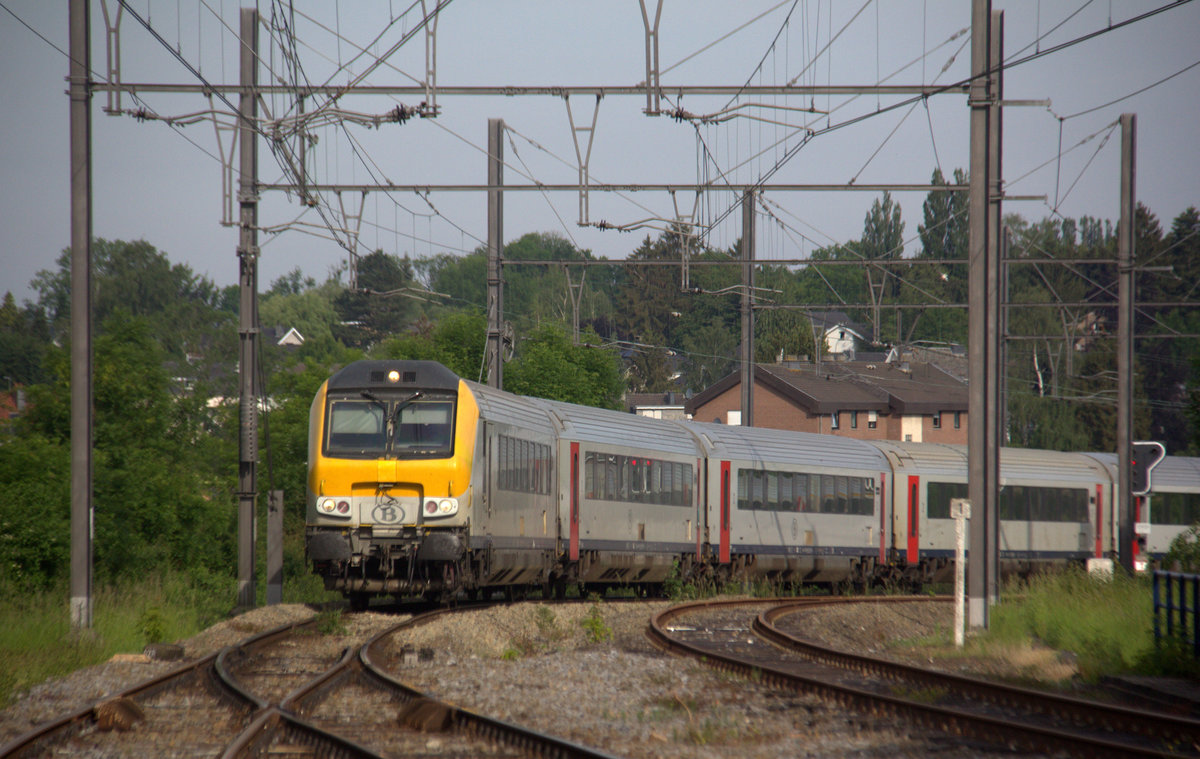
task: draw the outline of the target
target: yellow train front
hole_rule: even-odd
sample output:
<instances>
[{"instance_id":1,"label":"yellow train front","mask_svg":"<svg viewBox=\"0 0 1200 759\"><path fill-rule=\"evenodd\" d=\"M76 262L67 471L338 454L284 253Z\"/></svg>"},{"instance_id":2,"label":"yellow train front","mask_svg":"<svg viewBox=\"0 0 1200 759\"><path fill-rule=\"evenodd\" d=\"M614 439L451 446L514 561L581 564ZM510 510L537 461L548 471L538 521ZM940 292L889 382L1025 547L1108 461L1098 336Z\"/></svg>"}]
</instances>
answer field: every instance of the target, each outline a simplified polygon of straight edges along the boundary
<instances>
[{"instance_id":1,"label":"yellow train front","mask_svg":"<svg viewBox=\"0 0 1200 759\"><path fill-rule=\"evenodd\" d=\"M422 361L358 361L331 376L317 392L310 411L307 495L307 555L328 589L342 591L356 607L364 607L373 594L442 596L461 587L472 494L471 477L479 412L473 396L460 379L439 363Z\"/></svg>"}]
</instances>

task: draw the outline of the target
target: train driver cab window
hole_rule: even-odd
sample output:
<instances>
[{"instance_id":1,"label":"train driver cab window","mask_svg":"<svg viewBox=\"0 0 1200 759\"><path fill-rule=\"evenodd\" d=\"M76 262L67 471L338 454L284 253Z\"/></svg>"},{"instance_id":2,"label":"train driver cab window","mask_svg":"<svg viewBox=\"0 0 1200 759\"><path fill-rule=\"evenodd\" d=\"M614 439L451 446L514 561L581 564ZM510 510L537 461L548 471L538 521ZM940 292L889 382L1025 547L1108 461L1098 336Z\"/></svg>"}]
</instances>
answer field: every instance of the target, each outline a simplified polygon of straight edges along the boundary
<instances>
[{"instance_id":1,"label":"train driver cab window","mask_svg":"<svg viewBox=\"0 0 1200 759\"><path fill-rule=\"evenodd\" d=\"M330 404L330 419L327 446L330 455L383 455L386 450L386 416L383 407L372 402L352 400L336 400Z\"/></svg>"},{"instance_id":2,"label":"train driver cab window","mask_svg":"<svg viewBox=\"0 0 1200 759\"><path fill-rule=\"evenodd\" d=\"M327 439L325 445L327 456L357 458L376 458L390 456L406 459L448 457L453 451L455 397L451 396L426 396L418 394L394 399L372 396L368 398L331 398L328 407Z\"/></svg>"},{"instance_id":3,"label":"train driver cab window","mask_svg":"<svg viewBox=\"0 0 1200 759\"><path fill-rule=\"evenodd\" d=\"M397 408L395 427L393 436L395 453L402 458L409 456L449 456L453 451L454 401L447 398L431 398L416 401L408 404L400 403Z\"/></svg>"}]
</instances>

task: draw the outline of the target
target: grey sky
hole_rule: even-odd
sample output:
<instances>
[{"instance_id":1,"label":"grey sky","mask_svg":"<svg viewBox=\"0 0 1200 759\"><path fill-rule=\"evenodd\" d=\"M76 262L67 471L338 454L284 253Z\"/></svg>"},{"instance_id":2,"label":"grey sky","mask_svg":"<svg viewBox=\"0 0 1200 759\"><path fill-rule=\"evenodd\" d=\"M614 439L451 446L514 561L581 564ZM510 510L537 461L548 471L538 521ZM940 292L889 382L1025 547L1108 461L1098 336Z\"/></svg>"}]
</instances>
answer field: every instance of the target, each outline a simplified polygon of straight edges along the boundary
<instances>
[{"instance_id":1,"label":"grey sky","mask_svg":"<svg viewBox=\"0 0 1200 759\"><path fill-rule=\"evenodd\" d=\"M1005 98L1052 101L1050 106L1005 109L1004 173L1009 195L1046 195L1048 202L1009 202L1004 210L1036 221L1050 214L1057 195L1061 215L1117 218L1119 138L1109 127L1123 111L1138 113L1138 196L1166 226L1187 205L1200 205L1200 65L1124 102L1060 121L1147 86L1200 61L1200 3L1192 2L1008 71ZM969 67L968 35L949 39L970 24L969 2L926 0L833 3L771 0L740 2L666 0L659 32L664 85L809 83L820 84L942 84L965 78ZM69 244L67 59L15 19L13 14L65 51L67 3L32 0L0 0L0 168L0 290L30 299L29 281ZM223 286L237 282L236 232L223 226L218 142L211 120L180 128L101 113L107 97L98 94L94 112L94 235L110 239L143 239ZM443 13L437 29L437 77L440 85L633 85L644 79L644 42L638 2L454 1ZM319 182L485 183L486 119L502 117L512 130L506 182L574 183L576 154L561 97L442 97L440 117L375 128L322 126L309 168ZM784 157L800 124L819 130L896 103L886 98L764 99L770 110L749 110L788 125L740 119L703 127L643 115L644 97L608 95L600 102L589 170L594 183L692 183L724 173L731 182L754 182ZM814 138L772 175L778 183L925 183L939 162L945 172L967 167L968 117L965 95L935 97ZM362 246L417 256L474 249L486 235L485 198L478 194L369 194L363 203ZM875 193L776 193L766 195L776 218L760 217L758 251L761 258L799 258L821 245L857 238ZM348 74L333 72L376 36L408 1L296 3L296 22L302 66L309 81L346 83ZM228 0L133 0L130 5L212 83L236 83L237 42L214 15L236 30L238 6ZM995 2L1006 14L1006 58L1055 46L1158 7L1162 2ZM296 266L320 280L347 255L324 231L321 217L280 193L267 193L259 217L264 228L299 222L287 232L262 235L261 288ZM602 256L623 258L663 221L626 233L579 228L576 194L507 193L504 237L509 241L529 231L553 231ZM127 82L193 83L195 79L127 13L122 20L122 78ZM623 224L674 215L667 193L592 194L589 220ZM364 82L390 85L424 77L424 40L419 34ZM204 97L159 95L142 98L156 113L173 116L208 109ZM341 108L380 114L418 98L343 98ZM105 75L104 16L98 1L92 7L94 72ZM916 238L924 193L900 194L907 239ZM728 248L740 234L739 212L709 235L709 245ZM712 192L703 200L700 219L711 222L734 201L729 193ZM381 54L411 28L419 12L393 25L371 51ZM681 103L692 113L714 112L730 98L694 97ZM260 176L271 183L284 176L269 150L261 146ZM594 99L576 96L569 101L577 125L590 122ZM269 54L263 32L263 55L272 71L284 72L278 49ZM763 18L710 48L705 47L765 11ZM698 169L701 140L716 161ZM780 109L809 104L829 116ZM682 211L691 211L691 192L676 197ZM283 100L267 101L276 113L289 107ZM349 68L361 73L369 56Z\"/></svg>"}]
</instances>

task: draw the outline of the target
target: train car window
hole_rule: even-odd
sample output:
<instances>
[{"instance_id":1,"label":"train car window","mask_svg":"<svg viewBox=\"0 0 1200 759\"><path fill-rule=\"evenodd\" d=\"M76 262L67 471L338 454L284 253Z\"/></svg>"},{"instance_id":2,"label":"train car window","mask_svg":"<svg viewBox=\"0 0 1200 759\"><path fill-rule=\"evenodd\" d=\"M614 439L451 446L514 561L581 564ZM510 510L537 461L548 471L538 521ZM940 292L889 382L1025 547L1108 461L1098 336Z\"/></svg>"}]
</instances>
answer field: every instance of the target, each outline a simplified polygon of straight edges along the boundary
<instances>
[{"instance_id":1,"label":"train car window","mask_svg":"<svg viewBox=\"0 0 1200 759\"><path fill-rule=\"evenodd\" d=\"M335 400L330 405L327 451L330 456L347 455L360 456L369 454L382 455L386 453L386 417L384 408L379 404L374 402L353 400Z\"/></svg>"},{"instance_id":2,"label":"train car window","mask_svg":"<svg viewBox=\"0 0 1200 759\"><path fill-rule=\"evenodd\" d=\"M870 512L864 510L863 482L862 478L853 477L848 479L849 489L850 514L862 515Z\"/></svg>"},{"instance_id":3,"label":"train car window","mask_svg":"<svg viewBox=\"0 0 1200 759\"><path fill-rule=\"evenodd\" d=\"M586 497L592 499L654 505L689 505L689 487L688 482L693 475L693 469L690 465L636 456L613 455L601 452L588 452L585 461Z\"/></svg>"},{"instance_id":4,"label":"train car window","mask_svg":"<svg viewBox=\"0 0 1200 759\"><path fill-rule=\"evenodd\" d=\"M553 460L550 447L544 444L501 435L499 439L498 488L511 491L546 495L552 493L552 484ZM589 453L585 470L586 476L590 478L592 459Z\"/></svg>"},{"instance_id":5,"label":"train car window","mask_svg":"<svg viewBox=\"0 0 1200 759\"><path fill-rule=\"evenodd\" d=\"M786 473L776 475L778 484L777 500L775 502L775 508L781 511L789 511L793 509L794 500L793 489L793 475Z\"/></svg>"},{"instance_id":6,"label":"train car window","mask_svg":"<svg viewBox=\"0 0 1200 759\"><path fill-rule=\"evenodd\" d=\"M1153 524L1168 525L1190 525L1200 521L1200 494L1194 493L1153 493L1150 498L1150 520Z\"/></svg>"},{"instance_id":7,"label":"train car window","mask_svg":"<svg viewBox=\"0 0 1200 759\"><path fill-rule=\"evenodd\" d=\"M820 493L821 499L821 506L820 511L824 513L835 513L837 493L836 481L836 477L832 475L821 475L821 489Z\"/></svg>"},{"instance_id":8,"label":"train car window","mask_svg":"<svg viewBox=\"0 0 1200 759\"><path fill-rule=\"evenodd\" d=\"M737 508L743 510L755 510L813 512L836 514L871 515L875 513L875 479L840 475L821 475L793 472L740 469L738 473L738 487Z\"/></svg>"},{"instance_id":9,"label":"train car window","mask_svg":"<svg viewBox=\"0 0 1200 759\"><path fill-rule=\"evenodd\" d=\"M967 498L968 488L967 483L954 483L929 481L926 486L927 510L927 517L931 519L950 519L950 501L954 498Z\"/></svg>"},{"instance_id":10,"label":"train car window","mask_svg":"<svg viewBox=\"0 0 1200 759\"><path fill-rule=\"evenodd\" d=\"M1014 485L1001 487L1000 496L1000 519L1006 521L1061 522L1089 522L1088 490L1082 489L1026 486Z\"/></svg>"}]
</instances>

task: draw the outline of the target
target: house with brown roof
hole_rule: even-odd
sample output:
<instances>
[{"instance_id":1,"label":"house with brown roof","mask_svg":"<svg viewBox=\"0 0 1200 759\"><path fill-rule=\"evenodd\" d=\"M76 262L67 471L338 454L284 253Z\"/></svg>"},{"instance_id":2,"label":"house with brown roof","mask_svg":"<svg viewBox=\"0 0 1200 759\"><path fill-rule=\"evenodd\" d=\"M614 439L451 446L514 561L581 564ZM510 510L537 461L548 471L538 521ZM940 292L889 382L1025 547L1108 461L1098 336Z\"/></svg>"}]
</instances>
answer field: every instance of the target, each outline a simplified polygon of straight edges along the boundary
<instances>
[{"instance_id":1,"label":"house with brown roof","mask_svg":"<svg viewBox=\"0 0 1200 759\"><path fill-rule=\"evenodd\" d=\"M687 418L684 408L684 403L682 394L675 392L660 392L658 393L626 393L624 397L624 404L627 412L642 416L659 419L683 420Z\"/></svg>"},{"instance_id":2,"label":"house with brown roof","mask_svg":"<svg viewBox=\"0 0 1200 759\"><path fill-rule=\"evenodd\" d=\"M846 361L815 364L755 365L754 426L872 439L963 444L967 443L967 383L931 363L904 362L888 363ZM736 371L690 399L684 407L695 421L741 424L741 376Z\"/></svg>"}]
</instances>

